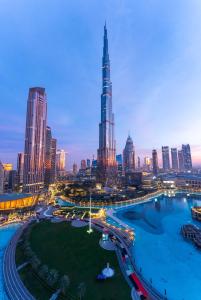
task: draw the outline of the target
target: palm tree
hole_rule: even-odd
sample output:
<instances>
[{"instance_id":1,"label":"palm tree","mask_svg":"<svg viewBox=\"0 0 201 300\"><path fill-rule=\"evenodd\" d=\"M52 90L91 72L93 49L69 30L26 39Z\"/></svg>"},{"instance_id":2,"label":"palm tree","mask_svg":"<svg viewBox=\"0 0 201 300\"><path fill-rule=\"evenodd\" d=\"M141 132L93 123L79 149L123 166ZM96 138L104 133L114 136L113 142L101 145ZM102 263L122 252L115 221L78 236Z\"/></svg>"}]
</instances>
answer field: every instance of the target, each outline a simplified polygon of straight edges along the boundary
<instances>
[{"instance_id":1,"label":"palm tree","mask_svg":"<svg viewBox=\"0 0 201 300\"><path fill-rule=\"evenodd\" d=\"M60 289L62 294L66 295L67 291L68 288L70 284L70 280L68 275L65 275L61 277L60 282Z\"/></svg>"},{"instance_id":2,"label":"palm tree","mask_svg":"<svg viewBox=\"0 0 201 300\"><path fill-rule=\"evenodd\" d=\"M80 298L80 300L82 300L85 294L86 290L86 286L84 282L81 282L78 287L78 294Z\"/></svg>"}]
</instances>

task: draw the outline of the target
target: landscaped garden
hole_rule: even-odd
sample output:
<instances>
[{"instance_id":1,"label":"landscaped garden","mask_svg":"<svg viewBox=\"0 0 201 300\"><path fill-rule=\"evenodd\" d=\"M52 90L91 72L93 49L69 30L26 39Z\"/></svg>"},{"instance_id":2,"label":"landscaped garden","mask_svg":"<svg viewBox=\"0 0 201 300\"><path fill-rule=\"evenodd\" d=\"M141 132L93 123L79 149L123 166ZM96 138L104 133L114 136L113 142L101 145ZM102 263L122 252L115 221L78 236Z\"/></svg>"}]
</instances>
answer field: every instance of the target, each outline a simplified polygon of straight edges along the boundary
<instances>
[{"instance_id":1,"label":"landscaped garden","mask_svg":"<svg viewBox=\"0 0 201 300\"><path fill-rule=\"evenodd\" d=\"M120 270L115 252L107 251L99 247L100 233L96 231L88 235L86 227L78 228L72 227L70 223L66 222L58 223L52 223L48 221L41 221L43 222L32 224L30 230L23 235L21 243L17 246L16 258L17 266L27 261L28 265L20 270L21 277L27 287L36 299L43 300L49 299L54 292L60 290L61 292L58 299L63 299L104 300L125 300L130 299L130 289L125 280ZM99 282L96 278L106 266L108 262L115 272L115 274L112 278Z\"/></svg>"}]
</instances>

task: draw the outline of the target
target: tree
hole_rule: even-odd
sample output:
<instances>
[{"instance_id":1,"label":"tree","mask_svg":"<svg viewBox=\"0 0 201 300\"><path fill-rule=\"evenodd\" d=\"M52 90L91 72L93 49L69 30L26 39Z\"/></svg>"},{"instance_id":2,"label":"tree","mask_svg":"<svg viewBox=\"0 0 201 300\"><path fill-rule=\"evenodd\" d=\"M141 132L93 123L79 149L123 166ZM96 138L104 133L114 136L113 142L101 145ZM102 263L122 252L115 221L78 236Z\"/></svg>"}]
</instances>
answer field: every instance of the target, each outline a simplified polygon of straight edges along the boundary
<instances>
[{"instance_id":1,"label":"tree","mask_svg":"<svg viewBox=\"0 0 201 300\"><path fill-rule=\"evenodd\" d=\"M47 283L51 286L53 286L57 283L59 275L58 276L58 271L54 269L51 269L49 272L48 276L47 277Z\"/></svg>"},{"instance_id":2,"label":"tree","mask_svg":"<svg viewBox=\"0 0 201 300\"><path fill-rule=\"evenodd\" d=\"M70 280L68 275L65 275L61 277L60 282L60 289L62 294L65 295L66 295L67 291L68 288L70 284Z\"/></svg>"},{"instance_id":3,"label":"tree","mask_svg":"<svg viewBox=\"0 0 201 300\"><path fill-rule=\"evenodd\" d=\"M49 275L49 270L47 265L42 265L39 270L38 274L42 279L46 280L48 275Z\"/></svg>"},{"instance_id":4,"label":"tree","mask_svg":"<svg viewBox=\"0 0 201 300\"><path fill-rule=\"evenodd\" d=\"M37 270L41 264L41 263L37 256L35 255L34 254L30 260L31 265L34 270Z\"/></svg>"},{"instance_id":5,"label":"tree","mask_svg":"<svg viewBox=\"0 0 201 300\"><path fill-rule=\"evenodd\" d=\"M78 287L78 295L80 299L81 300L82 300L85 294L86 290L86 286L84 282L81 282Z\"/></svg>"}]
</instances>

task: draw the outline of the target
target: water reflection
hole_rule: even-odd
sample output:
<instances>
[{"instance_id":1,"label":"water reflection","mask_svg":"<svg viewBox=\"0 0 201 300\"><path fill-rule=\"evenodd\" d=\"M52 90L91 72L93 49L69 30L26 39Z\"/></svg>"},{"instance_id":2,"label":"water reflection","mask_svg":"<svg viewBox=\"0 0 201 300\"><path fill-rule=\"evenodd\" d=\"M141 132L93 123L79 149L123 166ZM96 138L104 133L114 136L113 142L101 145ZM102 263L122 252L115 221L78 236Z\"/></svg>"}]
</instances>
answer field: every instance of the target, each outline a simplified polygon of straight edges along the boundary
<instances>
[{"instance_id":1,"label":"water reflection","mask_svg":"<svg viewBox=\"0 0 201 300\"><path fill-rule=\"evenodd\" d=\"M188 213L190 218L191 211L190 213L191 206L195 206L200 204L201 196L195 196L190 198L185 194L177 194L173 198L165 195L161 195L161 196L152 200L152 201L131 207L118 212L117 214L120 218L142 227L145 231L150 232L154 234L164 234L163 220L165 217L173 213L178 215L184 212Z\"/></svg>"}]
</instances>

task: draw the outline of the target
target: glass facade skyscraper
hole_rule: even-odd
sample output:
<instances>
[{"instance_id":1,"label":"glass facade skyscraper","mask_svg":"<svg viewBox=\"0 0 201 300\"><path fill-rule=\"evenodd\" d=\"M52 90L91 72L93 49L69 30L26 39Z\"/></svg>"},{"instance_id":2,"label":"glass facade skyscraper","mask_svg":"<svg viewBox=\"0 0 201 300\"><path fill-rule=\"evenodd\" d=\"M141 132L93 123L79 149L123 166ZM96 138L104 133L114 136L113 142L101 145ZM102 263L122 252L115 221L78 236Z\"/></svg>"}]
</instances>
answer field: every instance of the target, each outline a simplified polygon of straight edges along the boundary
<instances>
[{"instance_id":1,"label":"glass facade skyscraper","mask_svg":"<svg viewBox=\"0 0 201 300\"><path fill-rule=\"evenodd\" d=\"M188 144L183 144L182 146L183 158L184 164L184 168L187 172L188 171L192 169L192 163L191 152L190 145Z\"/></svg>"},{"instance_id":2,"label":"glass facade skyscraper","mask_svg":"<svg viewBox=\"0 0 201 300\"><path fill-rule=\"evenodd\" d=\"M152 151L152 159L153 169L153 173L156 177L158 174L158 158L157 151L158 150L154 149Z\"/></svg>"},{"instance_id":3,"label":"glass facade skyscraper","mask_svg":"<svg viewBox=\"0 0 201 300\"><path fill-rule=\"evenodd\" d=\"M46 128L47 114L47 101L46 96L45 89L40 87L29 88L29 92L27 104L26 127L25 137L24 158L23 186L23 191L32 193L40 191L44 186L45 155Z\"/></svg>"},{"instance_id":4,"label":"glass facade skyscraper","mask_svg":"<svg viewBox=\"0 0 201 300\"><path fill-rule=\"evenodd\" d=\"M163 169L165 172L169 170L170 168L170 162L169 151L169 147L167 146L162 146L162 157Z\"/></svg>"},{"instance_id":5,"label":"glass facade skyscraper","mask_svg":"<svg viewBox=\"0 0 201 300\"><path fill-rule=\"evenodd\" d=\"M114 133L114 115L112 109L112 84L110 78L110 61L109 57L108 46L107 29L105 24L104 29L104 44L103 48L102 69L102 83L101 106L101 121L99 125L99 147L97 155L98 165L97 179L101 182L106 185L110 185L114 183L116 176L116 149Z\"/></svg>"},{"instance_id":6,"label":"glass facade skyscraper","mask_svg":"<svg viewBox=\"0 0 201 300\"><path fill-rule=\"evenodd\" d=\"M178 171L178 155L177 148L171 148L171 155L172 165L172 169L176 171L177 169Z\"/></svg>"}]
</instances>

